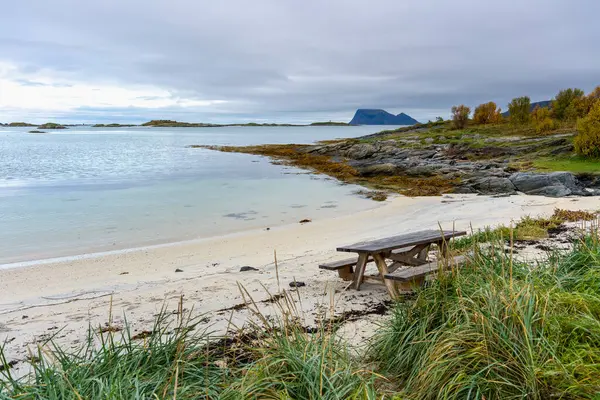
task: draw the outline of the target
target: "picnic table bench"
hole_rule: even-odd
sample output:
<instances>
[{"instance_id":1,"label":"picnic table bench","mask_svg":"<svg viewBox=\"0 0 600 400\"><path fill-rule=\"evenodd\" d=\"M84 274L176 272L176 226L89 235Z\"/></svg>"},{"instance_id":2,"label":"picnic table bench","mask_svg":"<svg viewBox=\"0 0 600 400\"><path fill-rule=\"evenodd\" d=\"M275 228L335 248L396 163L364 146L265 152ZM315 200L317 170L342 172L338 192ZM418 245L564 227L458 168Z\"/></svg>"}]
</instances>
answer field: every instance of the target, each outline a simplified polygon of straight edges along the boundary
<instances>
[{"instance_id":1,"label":"picnic table bench","mask_svg":"<svg viewBox=\"0 0 600 400\"><path fill-rule=\"evenodd\" d=\"M319 269L336 270L344 280L353 280L353 285L356 290L360 290L361 283L366 280L385 284L392 299L398 296L398 288L407 289L421 283L426 275L435 271L440 267L438 262L427 262L427 256L431 245L436 244L439 248L446 268L464 261L464 257L448 258L447 243L451 238L466 235L464 231L425 230L372 241L362 242L347 246L338 247L336 251L357 253L358 257L333 262L319 265ZM365 276L366 267L369 262L374 262L379 272L377 276ZM401 267L413 267L400 270ZM392 261L389 266L386 260Z\"/></svg>"}]
</instances>

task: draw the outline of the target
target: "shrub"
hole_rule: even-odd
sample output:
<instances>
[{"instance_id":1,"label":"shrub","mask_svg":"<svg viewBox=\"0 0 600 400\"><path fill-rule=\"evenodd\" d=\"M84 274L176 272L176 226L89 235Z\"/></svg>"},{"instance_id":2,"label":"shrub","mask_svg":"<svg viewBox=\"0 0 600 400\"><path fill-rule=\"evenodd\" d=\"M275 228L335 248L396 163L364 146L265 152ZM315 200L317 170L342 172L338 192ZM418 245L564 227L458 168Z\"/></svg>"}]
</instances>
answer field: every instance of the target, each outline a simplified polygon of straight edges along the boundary
<instances>
[{"instance_id":1,"label":"shrub","mask_svg":"<svg viewBox=\"0 0 600 400\"><path fill-rule=\"evenodd\" d=\"M534 126L536 133L542 133L546 132L551 131L557 128L557 122L551 118L551 112L548 108L536 106L531 115Z\"/></svg>"},{"instance_id":2,"label":"shrub","mask_svg":"<svg viewBox=\"0 0 600 400\"><path fill-rule=\"evenodd\" d=\"M443 123L444 121L444 119L442 117L438 116L437 118L436 116L435 122L438 123Z\"/></svg>"},{"instance_id":3,"label":"shrub","mask_svg":"<svg viewBox=\"0 0 600 400\"><path fill-rule=\"evenodd\" d=\"M552 109L555 117L559 120L573 120L584 115L581 114L581 102L584 97L584 92L580 89L576 89L569 88L560 91L552 102Z\"/></svg>"},{"instance_id":4,"label":"shrub","mask_svg":"<svg viewBox=\"0 0 600 400\"><path fill-rule=\"evenodd\" d=\"M501 109L497 108L496 103L492 102L488 102L480 105L475 108L473 119L475 123L480 124L491 124L500 122L502 117L501 114Z\"/></svg>"},{"instance_id":5,"label":"shrub","mask_svg":"<svg viewBox=\"0 0 600 400\"><path fill-rule=\"evenodd\" d=\"M517 124L525 124L529 122L530 118L531 101L527 95L522 97L515 98L509 103L508 108L511 122Z\"/></svg>"},{"instance_id":6,"label":"shrub","mask_svg":"<svg viewBox=\"0 0 600 400\"><path fill-rule=\"evenodd\" d=\"M470 108L464 105L460 105L458 106L453 106L451 110L452 110L452 116L453 124L456 129L461 129L466 127L469 117L470 112Z\"/></svg>"},{"instance_id":7,"label":"shrub","mask_svg":"<svg viewBox=\"0 0 600 400\"><path fill-rule=\"evenodd\" d=\"M600 157L600 101L596 101L586 117L578 120L577 127L578 134L574 140L574 144L576 152L585 156L596 157Z\"/></svg>"}]
</instances>

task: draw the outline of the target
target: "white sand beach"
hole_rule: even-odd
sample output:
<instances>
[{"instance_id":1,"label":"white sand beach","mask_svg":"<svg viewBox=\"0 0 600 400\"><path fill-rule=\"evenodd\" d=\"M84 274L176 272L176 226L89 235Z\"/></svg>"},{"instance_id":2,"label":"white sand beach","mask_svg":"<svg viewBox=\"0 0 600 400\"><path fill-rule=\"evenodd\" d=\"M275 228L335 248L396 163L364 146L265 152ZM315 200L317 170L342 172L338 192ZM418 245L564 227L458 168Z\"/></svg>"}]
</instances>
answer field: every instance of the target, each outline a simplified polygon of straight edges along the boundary
<instances>
[{"instance_id":1,"label":"white sand beach","mask_svg":"<svg viewBox=\"0 0 600 400\"><path fill-rule=\"evenodd\" d=\"M503 223L507 224L525 215L551 214L554 208L600 210L600 198L594 197L557 199L533 196L492 197L469 195L447 195L442 197L409 198L396 196L380 207L345 216L303 224L294 224L221 237L109 254L102 254L0 270L0 341L6 341L7 358L18 360L26 357L28 347L35 351L37 345L53 335L58 342L76 345L84 338L88 327L107 324L111 299L114 325L122 325L125 315L135 333L150 329L155 316L165 304L168 311L176 310L179 299L183 296L185 308L206 316L205 324L217 333L223 333L231 323L240 328L248 317L248 308L230 309L243 302L238 283L244 286L256 302L263 301L295 280L305 282L306 286L298 289L301 306L308 322L320 313L320 303L329 306L331 297L335 294L336 312L371 307L388 299L384 287L366 284L360 292L343 290L347 283L340 280L337 274L317 269L319 262L349 257L334 250L337 246L425 229L437 228L465 230ZM349 338L362 335L358 326L348 330ZM239 272L242 266L252 266L259 271ZM269 303L259 303L266 313L274 306ZM278 271L274 264L274 251L277 255Z\"/></svg>"}]
</instances>

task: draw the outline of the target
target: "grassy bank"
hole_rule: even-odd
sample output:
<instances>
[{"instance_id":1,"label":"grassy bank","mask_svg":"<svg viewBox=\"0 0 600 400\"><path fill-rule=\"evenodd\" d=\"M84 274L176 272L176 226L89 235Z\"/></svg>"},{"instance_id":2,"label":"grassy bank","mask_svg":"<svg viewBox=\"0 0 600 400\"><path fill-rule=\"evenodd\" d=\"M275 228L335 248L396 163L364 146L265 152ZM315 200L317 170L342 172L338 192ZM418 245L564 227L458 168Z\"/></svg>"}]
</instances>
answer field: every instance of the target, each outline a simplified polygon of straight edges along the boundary
<instances>
[{"instance_id":1,"label":"grassy bank","mask_svg":"<svg viewBox=\"0 0 600 400\"><path fill-rule=\"evenodd\" d=\"M275 321L256 313L250 330L235 336L218 340L200 328L199 321L185 316L182 305L176 317L162 313L151 331L136 335L114 329L92 329L87 344L74 351L49 344L31 358L32 376L16 379L5 358L0 376L0 398L39 399L238 399L259 398L282 399L569 399L597 399L600 391L600 248L598 229L576 240L572 251L553 252L534 266L517 260L504 248L506 240L501 231L489 230L487 235L467 244L472 255L466 266L441 276L411 296L393 305L392 314L377 331L366 353L359 356L335 335L338 321L325 320L320 327L307 328L298 324L288 293L280 303L282 319ZM578 218L562 213L563 220Z\"/></svg>"}]
</instances>

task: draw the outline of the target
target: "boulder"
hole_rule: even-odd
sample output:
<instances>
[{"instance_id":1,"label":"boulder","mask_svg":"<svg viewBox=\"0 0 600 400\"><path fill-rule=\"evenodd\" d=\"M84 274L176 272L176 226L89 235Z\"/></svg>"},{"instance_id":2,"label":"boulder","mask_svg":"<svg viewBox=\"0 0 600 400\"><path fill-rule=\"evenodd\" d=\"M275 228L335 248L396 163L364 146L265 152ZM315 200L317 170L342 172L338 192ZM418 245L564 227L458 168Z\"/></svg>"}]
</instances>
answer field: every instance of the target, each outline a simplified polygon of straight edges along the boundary
<instances>
[{"instance_id":1,"label":"boulder","mask_svg":"<svg viewBox=\"0 0 600 400\"><path fill-rule=\"evenodd\" d=\"M469 185L476 192L482 194L512 194L516 193L516 188L510 179L501 177L487 177L478 179Z\"/></svg>"},{"instance_id":2,"label":"boulder","mask_svg":"<svg viewBox=\"0 0 600 400\"><path fill-rule=\"evenodd\" d=\"M370 144L366 143L358 144L352 146L345 152L345 156L351 159L362 159L370 157L377 152L376 147Z\"/></svg>"},{"instance_id":3,"label":"boulder","mask_svg":"<svg viewBox=\"0 0 600 400\"><path fill-rule=\"evenodd\" d=\"M435 175L436 168L428 165L418 165L408 169L405 171L406 175L416 177L426 177Z\"/></svg>"},{"instance_id":4,"label":"boulder","mask_svg":"<svg viewBox=\"0 0 600 400\"><path fill-rule=\"evenodd\" d=\"M358 169L359 174L362 176L389 175L393 175L397 173L399 169L397 166L391 163L384 163L380 164L375 164L366 166Z\"/></svg>"},{"instance_id":5,"label":"boulder","mask_svg":"<svg viewBox=\"0 0 600 400\"><path fill-rule=\"evenodd\" d=\"M571 195L580 195L584 196L589 194L580 183L574 175L568 172L564 172L542 173L544 174L524 172L525 173L515 173L508 178L513 183L517 190L526 194L553 197L563 197Z\"/></svg>"}]
</instances>

